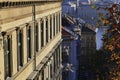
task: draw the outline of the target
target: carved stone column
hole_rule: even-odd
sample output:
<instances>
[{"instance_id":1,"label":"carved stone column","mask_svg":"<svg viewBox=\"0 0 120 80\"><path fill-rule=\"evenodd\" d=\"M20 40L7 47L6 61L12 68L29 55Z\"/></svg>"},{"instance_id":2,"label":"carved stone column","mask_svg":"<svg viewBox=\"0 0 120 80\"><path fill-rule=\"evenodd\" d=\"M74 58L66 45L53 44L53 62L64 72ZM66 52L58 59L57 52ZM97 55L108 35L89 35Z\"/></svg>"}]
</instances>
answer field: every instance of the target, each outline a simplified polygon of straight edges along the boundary
<instances>
[{"instance_id":1,"label":"carved stone column","mask_svg":"<svg viewBox=\"0 0 120 80\"><path fill-rule=\"evenodd\" d=\"M3 80L4 80L4 75L5 77L4 73L5 75L4 71L5 73L4 68L4 55L3 42L3 37L0 29L0 65L1 63L0 70L0 79Z\"/></svg>"},{"instance_id":2,"label":"carved stone column","mask_svg":"<svg viewBox=\"0 0 120 80\"><path fill-rule=\"evenodd\" d=\"M58 24L57 29L58 27L58 34L60 30L60 22L59 18L60 20L59 11L57 14L58 20Z\"/></svg>"},{"instance_id":3,"label":"carved stone column","mask_svg":"<svg viewBox=\"0 0 120 80\"><path fill-rule=\"evenodd\" d=\"M36 22L38 22L38 43L39 45L38 46L40 52L41 49L41 23L40 19Z\"/></svg>"},{"instance_id":4,"label":"carved stone column","mask_svg":"<svg viewBox=\"0 0 120 80\"><path fill-rule=\"evenodd\" d=\"M14 30L11 35L12 35L12 45L11 46L12 46L12 68L14 68L12 69L12 75L16 74L17 71L17 33L16 33L16 30ZM24 54L23 55L27 54L27 53ZM25 61L23 61L24 63ZM23 47L24 47L24 46ZM24 60L24 59L23 59Z\"/></svg>"},{"instance_id":5,"label":"carved stone column","mask_svg":"<svg viewBox=\"0 0 120 80\"><path fill-rule=\"evenodd\" d=\"M61 17L62 14L60 10L60 31L61 33L62 21L62 15Z\"/></svg>"},{"instance_id":6,"label":"carved stone column","mask_svg":"<svg viewBox=\"0 0 120 80\"><path fill-rule=\"evenodd\" d=\"M48 43L50 40L50 14L48 17Z\"/></svg>"},{"instance_id":7,"label":"carved stone column","mask_svg":"<svg viewBox=\"0 0 120 80\"><path fill-rule=\"evenodd\" d=\"M46 18L44 17L43 19L44 23L43 21L44 27L44 36L43 34L44 38L44 47L46 44Z\"/></svg>"},{"instance_id":8,"label":"carved stone column","mask_svg":"<svg viewBox=\"0 0 120 80\"><path fill-rule=\"evenodd\" d=\"M24 56L23 60L24 58L23 64L26 64L27 62L27 32L26 28L27 30L26 25L24 25L25 27L23 29L23 58Z\"/></svg>"},{"instance_id":9,"label":"carved stone column","mask_svg":"<svg viewBox=\"0 0 120 80\"><path fill-rule=\"evenodd\" d=\"M33 28L34 24L32 23L30 24L31 28L31 52L32 58L34 55L34 26Z\"/></svg>"},{"instance_id":10,"label":"carved stone column","mask_svg":"<svg viewBox=\"0 0 120 80\"><path fill-rule=\"evenodd\" d=\"M55 34L56 36L56 32L57 22L57 17L56 19L57 13L55 13Z\"/></svg>"},{"instance_id":11,"label":"carved stone column","mask_svg":"<svg viewBox=\"0 0 120 80\"><path fill-rule=\"evenodd\" d=\"M53 37L54 32L53 29L54 31L53 26L54 26L53 23L54 25L53 18L53 14L51 15L52 21L52 27L51 25L52 29L52 39Z\"/></svg>"}]
</instances>

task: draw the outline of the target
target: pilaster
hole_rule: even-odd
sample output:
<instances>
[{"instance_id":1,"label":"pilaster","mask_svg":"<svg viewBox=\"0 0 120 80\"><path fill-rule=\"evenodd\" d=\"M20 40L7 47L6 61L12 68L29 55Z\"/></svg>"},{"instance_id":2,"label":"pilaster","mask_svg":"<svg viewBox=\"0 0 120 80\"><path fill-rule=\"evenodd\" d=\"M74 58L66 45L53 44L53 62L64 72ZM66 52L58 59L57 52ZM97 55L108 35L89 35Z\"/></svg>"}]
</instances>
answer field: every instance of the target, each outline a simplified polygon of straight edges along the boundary
<instances>
[{"instance_id":1,"label":"pilaster","mask_svg":"<svg viewBox=\"0 0 120 80\"><path fill-rule=\"evenodd\" d=\"M53 13L51 16L52 20L52 24L51 29L52 27L52 39L53 37L54 32L53 25L54 27L53 17Z\"/></svg>"},{"instance_id":2,"label":"pilaster","mask_svg":"<svg viewBox=\"0 0 120 80\"><path fill-rule=\"evenodd\" d=\"M58 32L59 34L60 26L60 20L58 19L60 19L59 15L59 11L57 14L58 20L58 24L57 29L58 27Z\"/></svg>"},{"instance_id":3,"label":"pilaster","mask_svg":"<svg viewBox=\"0 0 120 80\"><path fill-rule=\"evenodd\" d=\"M50 78L50 62L47 63L47 64L48 76L48 80L52 80Z\"/></svg>"},{"instance_id":4,"label":"pilaster","mask_svg":"<svg viewBox=\"0 0 120 80\"><path fill-rule=\"evenodd\" d=\"M55 13L55 34L56 36L56 32L57 22L56 20L57 20L56 16L58 16L56 14L58 13Z\"/></svg>"},{"instance_id":5,"label":"pilaster","mask_svg":"<svg viewBox=\"0 0 120 80\"><path fill-rule=\"evenodd\" d=\"M16 72L17 74L17 37L16 30L12 32L12 74L13 76Z\"/></svg>"},{"instance_id":6,"label":"pilaster","mask_svg":"<svg viewBox=\"0 0 120 80\"><path fill-rule=\"evenodd\" d=\"M62 21L62 15L61 17L62 13L60 10L60 31L61 33Z\"/></svg>"},{"instance_id":7,"label":"pilaster","mask_svg":"<svg viewBox=\"0 0 120 80\"><path fill-rule=\"evenodd\" d=\"M48 43L50 40L50 14L48 17Z\"/></svg>"},{"instance_id":8,"label":"pilaster","mask_svg":"<svg viewBox=\"0 0 120 80\"><path fill-rule=\"evenodd\" d=\"M40 71L39 76L39 80L42 80L42 73Z\"/></svg>"},{"instance_id":9,"label":"pilaster","mask_svg":"<svg viewBox=\"0 0 120 80\"><path fill-rule=\"evenodd\" d=\"M33 58L34 54L34 24L32 23L30 24L31 28L31 55Z\"/></svg>"},{"instance_id":10,"label":"pilaster","mask_svg":"<svg viewBox=\"0 0 120 80\"><path fill-rule=\"evenodd\" d=\"M60 69L60 47L58 45L58 66Z\"/></svg>"},{"instance_id":11,"label":"pilaster","mask_svg":"<svg viewBox=\"0 0 120 80\"><path fill-rule=\"evenodd\" d=\"M54 64L53 57L52 55L51 59L52 71L50 68L50 70L52 74L52 78L55 76L53 75L54 73L53 69L54 71ZM52 79L51 78L51 80L52 80Z\"/></svg>"},{"instance_id":12,"label":"pilaster","mask_svg":"<svg viewBox=\"0 0 120 80\"><path fill-rule=\"evenodd\" d=\"M62 20L60 20L61 18L60 14L61 15L59 10L58 14L59 18L59 31L60 33L61 23L60 21Z\"/></svg>"},{"instance_id":13,"label":"pilaster","mask_svg":"<svg viewBox=\"0 0 120 80\"><path fill-rule=\"evenodd\" d=\"M62 47L60 43L60 65L62 62Z\"/></svg>"},{"instance_id":14,"label":"pilaster","mask_svg":"<svg viewBox=\"0 0 120 80\"><path fill-rule=\"evenodd\" d=\"M23 61L23 65L27 63L27 30L26 30L26 27L23 28L23 59L24 61ZM24 25L25 26L25 25Z\"/></svg>"},{"instance_id":15,"label":"pilaster","mask_svg":"<svg viewBox=\"0 0 120 80\"><path fill-rule=\"evenodd\" d=\"M47 71L47 66L45 66L44 71L44 80L48 80L45 78L47 78L48 70Z\"/></svg>"},{"instance_id":16,"label":"pilaster","mask_svg":"<svg viewBox=\"0 0 120 80\"><path fill-rule=\"evenodd\" d=\"M46 44L46 21L45 17L43 18L44 24L43 22L44 26L44 47Z\"/></svg>"},{"instance_id":17,"label":"pilaster","mask_svg":"<svg viewBox=\"0 0 120 80\"><path fill-rule=\"evenodd\" d=\"M38 47L40 52L41 48L41 21L40 20L36 21L38 22L38 42L39 46Z\"/></svg>"},{"instance_id":18,"label":"pilaster","mask_svg":"<svg viewBox=\"0 0 120 80\"><path fill-rule=\"evenodd\" d=\"M4 48L3 43L3 35L2 37L0 32L0 65L1 63L0 70L0 80L4 80L4 75L5 77L4 73L5 75L4 71L5 73L4 64L4 50L3 46Z\"/></svg>"}]
</instances>

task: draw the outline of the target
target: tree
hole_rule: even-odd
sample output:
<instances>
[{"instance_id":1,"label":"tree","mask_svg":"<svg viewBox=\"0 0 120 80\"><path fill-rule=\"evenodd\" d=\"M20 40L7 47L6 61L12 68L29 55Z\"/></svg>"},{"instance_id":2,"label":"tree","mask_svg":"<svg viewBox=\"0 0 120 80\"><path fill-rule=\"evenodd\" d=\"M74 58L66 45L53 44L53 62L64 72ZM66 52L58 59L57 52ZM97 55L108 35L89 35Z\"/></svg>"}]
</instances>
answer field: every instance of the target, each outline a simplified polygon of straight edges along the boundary
<instances>
[{"instance_id":1,"label":"tree","mask_svg":"<svg viewBox=\"0 0 120 80\"><path fill-rule=\"evenodd\" d=\"M104 35L102 41L103 39L104 44L103 46L103 50L106 52L104 53L109 55L108 57L107 64L106 68L107 67L109 71L109 73L108 73L106 78L109 78L104 80L119 80L120 78L120 4L113 4L112 6L110 5L104 8L97 8L99 11L99 9L103 9L106 10L107 13L106 13L104 17L101 12L100 14L99 12L100 20L105 26L108 26L108 30L107 31Z\"/></svg>"},{"instance_id":2,"label":"tree","mask_svg":"<svg viewBox=\"0 0 120 80\"><path fill-rule=\"evenodd\" d=\"M95 54L94 52L91 56L90 54L91 60L91 65L92 63L91 68L92 70L95 74L100 80L105 80L106 76L106 75L108 72L107 65L108 55L106 54L105 53L102 49L101 50L97 50Z\"/></svg>"}]
</instances>

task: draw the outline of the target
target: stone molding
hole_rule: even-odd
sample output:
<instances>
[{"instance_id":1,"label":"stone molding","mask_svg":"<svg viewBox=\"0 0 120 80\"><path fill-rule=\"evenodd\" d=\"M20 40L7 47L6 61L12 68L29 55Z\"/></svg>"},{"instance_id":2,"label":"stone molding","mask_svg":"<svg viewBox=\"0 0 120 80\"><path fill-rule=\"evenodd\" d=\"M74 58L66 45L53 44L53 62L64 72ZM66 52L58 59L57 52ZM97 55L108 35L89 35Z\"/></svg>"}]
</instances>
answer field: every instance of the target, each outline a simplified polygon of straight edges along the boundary
<instances>
[{"instance_id":1,"label":"stone molding","mask_svg":"<svg viewBox=\"0 0 120 80\"><path fill-rule=\"evenodd\" d=\"M30 6L34 4L38 5L41 4L55 2L61 2L61 0L53 0L49 1L19 1L13 2L15 1L9 2L11 1L6 1L0 2L0 10L2 8L6 8L19 7L23 7Z\"/></svg>"}]
</instances>

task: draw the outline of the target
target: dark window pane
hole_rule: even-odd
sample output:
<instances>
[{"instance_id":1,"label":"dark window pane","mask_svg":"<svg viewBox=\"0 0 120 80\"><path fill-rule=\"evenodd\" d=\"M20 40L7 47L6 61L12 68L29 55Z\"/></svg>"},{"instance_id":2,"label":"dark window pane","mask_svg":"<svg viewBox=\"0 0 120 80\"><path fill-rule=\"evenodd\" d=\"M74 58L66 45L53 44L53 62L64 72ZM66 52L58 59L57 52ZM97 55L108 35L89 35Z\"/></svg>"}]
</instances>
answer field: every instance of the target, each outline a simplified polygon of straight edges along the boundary
<instances>
[{"instance_id":1,"label":"dark window pane","mask_svg":"<svg viewBox=\"0 0 120 80\"><path fill-rule=\"evenodd\" d=\"M35 27L35 43L36 47L34 48L36 48L36 52L38 52L39 48L38 50L38 22Z\"/></svg>"},{"instance_id":2,"label":"dark window pane","mask_svg":"<svg viewBox=\"0 0 120 80\"><path fill-rule=\"evenodd\" d=\"M4 44L5 56L5 78L10 77L11 77L12 71L12 66L11 68L12 60L12 36L7 36L7 38L8 39L4 40Z\"/></svg>"},{"instance_id":3,"label":"dark window pane","mask_svg":"<svg viewBox=\"0 0 120 80\"><path fill-rule=\"evenodd\" d=\"M42 70L42 75L41 73L42 80L44 80L44 70Z\"/></svg>"},{"instance_id":4,"label":"dark window pane","mask_svg":"<svg viewBox=\"0 0 120 80\"><path fill-rule=\"evenodd\" d=\"M52 17L50 15L50 39L52 39Z\"/></svg>"},{"instance_id":5,"label":"dark window pane","mask_svg":"<svg viewBox=\"0 0 120 80\"><path fill-rule=\"evenodd\" d=\"M42 20L41 25L41 47L45 46L44 45L44 24Z\"/></svg>"},{"instance_id":6,"label":"dark window pane","mask_svg":"<svg viewBox=\"0 0 120 80\"><path fill-rule=\"evenodd\" d=\"M27 50L28 56L27 54L28 60L31 58L31 32L30 25L27 30Z\"/></svg>"},{"instance_id":7,"label":"dark window pane","mask_svg":"<svg viewBox=\"0 0 120 80\"><path fill-rule=\"evenodd\" d=\"M55 37L55 14L53 17L53 25L54 23L53 27L53 32Z\"/></svg>"},{"instance_id":8,"label":"dark window pane","mask_svg":"<svg viewBox=\"0 0 120 80\"><path fill-rule=\"evenodd\" d=\"M23 65L23 31L21 29L19 32L18 30L17 40L17 44L18 48L17 53L18 53L17 57L18 61L18 71Z\"/></svg>"},{"instance_id":9,"label":"dark window pane","mask_svg":"<svg viewBox=\"0 0 120 80\"><path fill-rule=\"evenodd\" d=\"M46 44L48 41L48 20L46 20Z\"/></svg>"},{"instance_id":10,"label":"dark window pane","mask_svg":"<svg viewBox=\"0 0 120 80\"><path fill-rule=\"evenodd\" d=\"M58 15L56 15L56 33L58 33Z\"/></svg>"}]
</instances>

